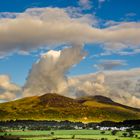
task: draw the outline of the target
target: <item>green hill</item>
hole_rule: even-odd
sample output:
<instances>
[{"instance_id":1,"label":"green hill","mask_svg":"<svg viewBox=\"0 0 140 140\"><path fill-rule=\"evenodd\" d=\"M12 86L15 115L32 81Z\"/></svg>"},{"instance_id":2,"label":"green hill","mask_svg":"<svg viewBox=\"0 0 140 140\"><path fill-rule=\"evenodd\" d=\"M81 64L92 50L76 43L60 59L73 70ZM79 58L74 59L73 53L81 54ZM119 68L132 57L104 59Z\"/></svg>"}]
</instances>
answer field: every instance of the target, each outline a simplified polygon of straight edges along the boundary
<instances>
[{"instance_id":1,"label":"green hill","mask_svg":"<svg viewBox=\"0 0 140 140\"><path fill-rule=\"evenodd\" d=\"M114 102L110 99L106 97L102 96L93 96L85 97L78 99L74 99L63 96L56 94L47 94L40 96L36 96L24 98L14 101L3 103L0 104L0 120L12 120L16 119L21 120L68 120L73 121L92 122L90 121L98 122L107 120L112 121L120 121L132 119L140 119L140 109L137 109L122 105Z\"/></svg>"}]
</instances>

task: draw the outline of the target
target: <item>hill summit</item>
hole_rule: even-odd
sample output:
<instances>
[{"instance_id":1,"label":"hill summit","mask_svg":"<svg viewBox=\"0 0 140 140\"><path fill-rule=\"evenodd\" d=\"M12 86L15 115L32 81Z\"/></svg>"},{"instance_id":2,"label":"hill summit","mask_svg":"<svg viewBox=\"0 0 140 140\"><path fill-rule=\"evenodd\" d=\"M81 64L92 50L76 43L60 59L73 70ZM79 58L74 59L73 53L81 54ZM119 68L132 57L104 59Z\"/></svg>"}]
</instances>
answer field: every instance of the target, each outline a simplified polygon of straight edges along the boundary
<instances>
[{"instance_id":1,"label":"hill summit","mask_svg":"<svg viewBox=\"0 0 140 140\"><path fill-rule=\"evenodd\" d=\"M41 96L38 96L28 97L13 101L0 104L0 120L51 120L55 120L59 121L66 120L80 122L78 121L85 122L91 122L112 121L116 121L116 122L125 120L140 119L140 109L138 109L119 104L111 100L110 98L98 95L94 96L89 96L83 97L76 99L74 99L60 95L56 94L48 93Z\"/></svg>"}]
</instances>

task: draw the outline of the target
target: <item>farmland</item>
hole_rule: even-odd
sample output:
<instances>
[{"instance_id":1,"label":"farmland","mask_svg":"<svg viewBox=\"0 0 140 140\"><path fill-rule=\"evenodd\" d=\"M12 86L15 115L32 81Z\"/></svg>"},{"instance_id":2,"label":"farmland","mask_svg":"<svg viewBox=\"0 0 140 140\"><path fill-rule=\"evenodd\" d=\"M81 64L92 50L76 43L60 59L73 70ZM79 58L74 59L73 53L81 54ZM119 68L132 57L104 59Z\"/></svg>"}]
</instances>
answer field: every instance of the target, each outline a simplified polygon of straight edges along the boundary
<instances>
[{"instance_id":1,"label":"farmland","mask_svg":"<svg viewBox=\"0 0 140 140\"><path fill-rule=\"evenodd\" d=\"M107 130L109 131L93 130L58 130L40 131L16 131L16 130L14 131L0 132L0 136L7 137L7 138L9 137L13 138L15 137L26 140L37 140L44 139L42 140L53 139L51 140L58 139L73 139L77 140L79 139L83 139L88 140L86 139L99 140L136 140L140 139L140 131L133 131L134 136L123 135L129 133L125 131L119 131L114 135L113 136L112 131Z\"/></svg>"}]
</instances>

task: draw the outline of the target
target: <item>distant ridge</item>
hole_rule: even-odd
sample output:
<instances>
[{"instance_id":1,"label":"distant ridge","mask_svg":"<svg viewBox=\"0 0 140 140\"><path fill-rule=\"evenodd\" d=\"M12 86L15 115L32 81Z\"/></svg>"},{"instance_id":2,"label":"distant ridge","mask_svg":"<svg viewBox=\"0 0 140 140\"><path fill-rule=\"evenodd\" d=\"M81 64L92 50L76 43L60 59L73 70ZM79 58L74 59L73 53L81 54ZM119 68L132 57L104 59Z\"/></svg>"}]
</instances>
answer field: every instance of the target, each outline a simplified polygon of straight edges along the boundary
<instances>
[{"instance_id":1,"label":"distant ridge","mask_svg":"<svg viewBox=\"0 0 140 140\"><path fill-rule=\"evenodd\" d=\"M82 102L83 103L87 101L95 101L101 103L109 104L122 107L128 109L140 112L140 109L138 108L136 108L128 106L118 103L115 102L111 99L107 97L99 95L94 95L96 96L87 96L76 99L79 101L77 102Z\"/></svg>"},{"instance_id":2,"label":"distant ridge","mask_svg":"<svg viewBox=\"0 0 140 140\"><path fill-rule=\"evenodd\" d=\"M91 102L91 100L94 101L98 102L111 104L111 103L114 104L112 103L116 103L109 98L104 96L98 95L94 95L96 96L87 96L76 99L80 102L80 101L83 102L90 100Z\"/></svg>"},{"instance_id":3,"label":"distant ridge","mask_svg":"<svg viewBox=\"0 0 140 140\"><path fill-rule=\"evenodd\" d=\"M14 101L3 103L0 104L0 120L53 120L58 120L56 121L66 120L80 122L78 121L85 122L92 122L111 121L115 121L117 122L127 120L133 120L140 119L140 109L138 109L119 104L111 100L110 98L98 95L94 96L89 96L83 97L76 99L74 99L53 93L48 93L41 96L36 96L24 98Z\"/></svg>"}]
</instances>

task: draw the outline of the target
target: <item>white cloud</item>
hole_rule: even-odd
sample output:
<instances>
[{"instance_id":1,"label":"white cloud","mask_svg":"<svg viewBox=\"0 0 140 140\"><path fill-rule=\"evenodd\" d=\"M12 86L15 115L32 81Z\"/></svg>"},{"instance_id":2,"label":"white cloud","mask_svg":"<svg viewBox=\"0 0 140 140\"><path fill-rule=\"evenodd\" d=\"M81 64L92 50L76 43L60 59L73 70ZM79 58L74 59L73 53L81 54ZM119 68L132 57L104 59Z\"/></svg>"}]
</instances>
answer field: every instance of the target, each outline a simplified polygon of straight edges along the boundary
<instances>
[{"instance_id":1,"label":"white cloud","mask_svg":"<svg viewBox=\"0 0 140 140\"><path fill-rule=\"evenodd\" d=\"M83 19L83 17L77 18L72 18L68 15L64 9L52 8L46 8L42 9L36 8L38 9L29 9L24 12L25 13L18 14L16 18L5 18L0 20L0 43L1 43L0 47L0 51L1 53L5 53L16 50L24 51L28 51L36 49L41 46L50 45L57 45L65 43L79 43L83 42L82 39L84 39L84 33L80 38L79 34L81 29L84 28L88 28L89 22L88 20L86 24L86 19Z\"/></svg>"},{"instance_id":2,"label":"white cloud","mask_svg":"<svg viewBox=\"0 0 140 140\"><path fill-rule=\"evenodd\" d=\"M132 17L136 16L136 13L131 12L129 13L128 13L124 16L128 17Z\"/></svg>"},{"instance_id":3,"label":"white cloud","mask_svg":"<svg viewBox=\"0 0 140 140\"><path fill-rule=\"evenodd\" d=\"M9 76L5 75L0 75L0 100L12 100L19 96L18 94L21 92L21 88L15 84L11 83Z\"/></svg>"},{"instance_id":4,"label":"white cloud","mask_svg":"<svg viewBox=\"0 0 140 140\"><path fill-rule=\"evenodd\" d=\"M17 13L11 12L13 13L9 12L0 12L0 18L17 18L15 17L19 14Z\"/></svg>"},{"instance_id":5,"label":"white cloud","mask_svg":"<svg viewBox=\"0 0 140 140\"><path fill-rule=\"evenodd\" d=\"M24 96L38 95L48 93L56 93L63 94L64 91L67 90L67 79L66 74L71 67L81 61L85 55L84 51L83 53L82 51L82 47L78 45L74 45L74 47L70 48L65 48L64 50L60 51L50 51L45 54L42 55L40 59L37 63L33 65L32 69L29 74L26 85L25 84L23 95Z\"/></svg>"},{"instance_id":6,"label":"white cloud","mask_svg":"<svg viewBox=\"0 0 140 140\"><path fill-rule=\"evenodd\" d=\"M69 96L76 97L88 95L92 96L97 95L107 96L108 97L119 103L126 105L135 107L140 108L140 87L139 89L140 81L140 68L136 68L138 69L123 70L117 71L106 71L103 73L98 73L90 74L82 76L74 77L69 78L69 87L70 89Z\"/></svg>"},{"instance_id":7,"label":"white cloud","mask_svg":"<svg viewBox=\"0 0 140 140\"><path fill-rule=\"evenodd\" d=\"M80 6L84 9L91 9L93 6L91 0L79 0L79 6Z\"/></svg>"},{"instance_id":8,"label":"white cloud","mask_svg":"<svg viewBox=\"0 0 140 140\"><path fill-rule=\"evenodd\" d=\"M120 24L124 23L126 22L119 21L109 20L105 21L107 20L103 21L102 21L104 26L106 27L119 25Z\"/></svg>"},{"instance_id":9,"label":"white cloud","mask_svg":"<svg viewBox=\"0 0 140 140\"><path fill-rule=\"evenodd\" d=\"M118 67L127 65L126 61L122 60L102 60L98 63L100 64L95 64L94 67L102 71L103 70L111 70Z\"/></svg>"},{"instance_id":10,"label":"white cloud","mask_svg":"<svg viewBox=\"0 0 140 140\"><path fill-rule=\"evenodd\" d=\"M119 54L122 55L134 55L140 53L140 48L136 48L136 49L128 51L120 51Z\"/></svg>"},{"instance_id":11,"label":"white cloud","mask_svg":"<svg viewBox=\"0 0 140 140\"><path fill-rule=\"evenodd\" d=\"M104 44L106 49L112 50L116 50L120 51L128 47L134 50L140 48L140 42L139 38L140 34L140 22L127 22L118 24L114 26L111 26L101 29L94 26L97 21L95 18L91 21L91 15L84 15L80 14L80 16L72 17L68 11L68 9L52 8L34 8L28 9L22 13L18 13L14 18L10 18L10 15L6 18L0 18L0 54L3 55L13 51L17 51L21 52L22 51L27 52L38 49L40 47L47 47L49 48L55 45L64 44L74 44L95 43Z\"/></svg>"},{"instance_id":12,"label":"white cloud","mask_svg":"<svg viewBox=\"0 0 140 140\"><path fill-rule=\"evenodd\" d=\"M6 101L9 101L15 99L16 99L17 95L16 97L16 94L6 91L7 92L5 92L1 94L0 95L0 100L4 101L2 100Z\"/></svg>"},{"instance_id":13,"label":"white cloud","mask_svg":"<svg viewBox=\"0 0 140 140\"><path fill-rule=\"evenodd\" d=\"M100 9L103 3L109 1L107 0L98 0L99 6Z\"/></svg>"}]
</instances>

